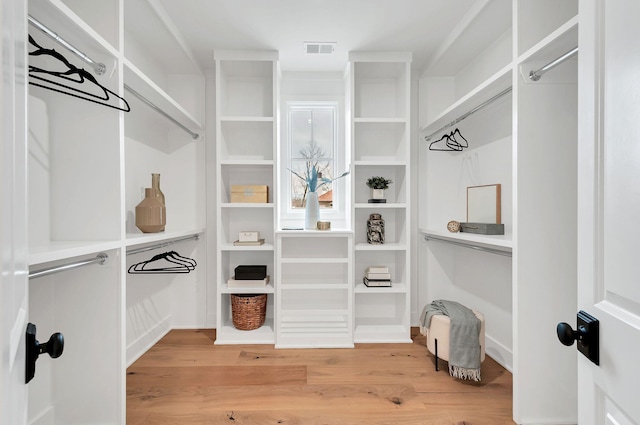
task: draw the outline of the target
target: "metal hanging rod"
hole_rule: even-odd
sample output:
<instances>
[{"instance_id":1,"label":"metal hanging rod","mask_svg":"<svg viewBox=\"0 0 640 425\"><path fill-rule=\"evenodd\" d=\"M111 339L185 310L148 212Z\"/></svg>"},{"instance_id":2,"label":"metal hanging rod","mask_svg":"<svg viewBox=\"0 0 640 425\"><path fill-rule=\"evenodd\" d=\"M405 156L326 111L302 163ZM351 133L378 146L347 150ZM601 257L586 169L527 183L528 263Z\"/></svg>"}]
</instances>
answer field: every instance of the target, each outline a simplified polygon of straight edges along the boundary
<instances>
[{"instance_id":1,"label":"metal hanging rod","mask_svg":"<svg viewBox=\"0 0 640 425\"><path fill-rule=\"evenodd\" d=\"M504 90L464 114L425 137L425 141L431 141L432 137L446 129L455 125L461 121L465 119L474 113L495 101L501 97L507 94L512 91L512 87L509 87Z\"/></svg>"},{"instance_id":2,"label":"metal hanging rod","mask_svg":"<svg viewBox=\"0 0 640 425\"><path fill-rule=\"evenodd\" d=\"M100 253L94 258L86 260L75 262L53 267L35 271L33 272L29 272L29 279L45 276L55 273L69 270L90 264L97 263L101 265L104 265L108 259L108 255L104 253Z\"/></svg>"},{"instance_id":3,"label":"metal hanging rod","mask_svg":"<svg viewBox=\"0 0 640 425\"><path fill-rule=\"evenodd\" d=\"M424 238L426 241L430 241L430 240L447 243L471 249L489 253L511 257L512 253L509 251L505 251L501 250L468 243L459 242L435 236L429 235L425 235Z\"/></svg>"},{"instance_id":4,"label":"metal hanging rod","mask_svg":"<svg viewBox=\"0 0 640 425\"><path fill-rule=\"evenodd\" d=\"M529 77L532 81L536 81L540 80L541 76L545 73L566 60L572 57L578 53L578 47L575 48L559 57L541 68L535 71L530 71Z\"/></svg>"},{"instance_id":5,"label":"metal hanging rod","mask_svg":"<svg viewBox=\"0 0 640 425\"><path fill-rule=\"evenodd\" d=\"M180 242L192 240L200 240L200 234L196 234L191 236L181 238L166 242L161 243L154 245L136 249L130 250L125 253L128 255L135 254L144 252L158 249L168 247Z\"/></svg>"},{"instance_id":6,"label":"metal hanging rod","mask_svg":"<svg viewBox=\"0 0 640 425\"><path fill-rule=\"evenodd\" d=\"M56 33L38 21L30 15L28 17L28 22L40 30L45 34L66 48L92 67L98 75L102 75L106 73L106 68L105 64L96 62L89 57L81 51L56 34Z\"/></svg>"},{"instance_id":7,"label":"metal hanging rod","mask_svg":"<svg viewBox=\"0 0 640 425\"><path fill-rule=\"evenodd\" d=\"M142 101L178 126L191 135L194 140L199 139L199 134L193 132L174 118L147 99L142 95L126 84L124 84L124 88L137 97Z\"/></svg>"}]
</instances>

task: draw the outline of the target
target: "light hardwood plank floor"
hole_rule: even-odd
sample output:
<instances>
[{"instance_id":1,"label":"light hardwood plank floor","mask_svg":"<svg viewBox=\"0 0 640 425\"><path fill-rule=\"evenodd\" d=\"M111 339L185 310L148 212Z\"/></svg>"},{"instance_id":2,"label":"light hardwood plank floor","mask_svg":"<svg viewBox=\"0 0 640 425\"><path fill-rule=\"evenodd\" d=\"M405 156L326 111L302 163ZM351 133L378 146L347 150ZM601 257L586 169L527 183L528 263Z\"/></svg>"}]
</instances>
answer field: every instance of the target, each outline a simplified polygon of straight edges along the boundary
<instances>
[{"instance_id":1,"label":"light hardwood plank floor","mask_svg":"<svg viewBox=\"0 0 640 425\"><path fill-rule=\"evenodd\" d=\"M434 370L434 358L424 346L424 337L415 334L413 344L357 344L355 349L276 349L272 346L258 345L213 345L216 330L172 330L127 370L127 425L207 424L264 425L273 424L296 425L366 425L389 424L460 425L491 425L512 424L512 375L488 356L482 366L482 382L478 383L454 379L448 375L446 362L440 360L440 372Z\"/></svg>"}]
</instances>

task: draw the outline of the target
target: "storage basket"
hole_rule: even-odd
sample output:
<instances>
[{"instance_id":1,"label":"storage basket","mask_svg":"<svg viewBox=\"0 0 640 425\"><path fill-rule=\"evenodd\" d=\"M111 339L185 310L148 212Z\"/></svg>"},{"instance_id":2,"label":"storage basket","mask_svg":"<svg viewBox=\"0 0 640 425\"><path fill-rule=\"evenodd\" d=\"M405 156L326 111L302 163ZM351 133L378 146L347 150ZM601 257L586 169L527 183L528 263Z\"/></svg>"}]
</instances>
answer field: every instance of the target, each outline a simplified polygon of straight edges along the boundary
<instances>
[{"instance_id":1,"label":"storage basket","mask_svg":"<svg viewBox=\"0 0 640 425\"><path fill-rule=\"evenodd\" d=\"M267 294L231 294L232 318L234 327L240 330L253 330L262 326L265 322Z\"/></svg>"}]
</instances>

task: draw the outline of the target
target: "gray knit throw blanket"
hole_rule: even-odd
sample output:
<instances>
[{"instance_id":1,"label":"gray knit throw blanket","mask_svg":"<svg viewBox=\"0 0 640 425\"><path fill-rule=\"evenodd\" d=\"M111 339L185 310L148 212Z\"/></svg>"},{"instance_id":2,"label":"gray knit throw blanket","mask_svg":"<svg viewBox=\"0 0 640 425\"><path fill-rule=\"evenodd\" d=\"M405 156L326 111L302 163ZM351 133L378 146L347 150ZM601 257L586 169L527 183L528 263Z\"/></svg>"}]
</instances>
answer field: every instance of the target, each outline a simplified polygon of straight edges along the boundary
<instances>
[{"instance_id":1,"label":"gray knit throw blanket","mask_svg":"<svg viewBox=\"0 0 640 425\"><path fill-rule=\"evenodd\" d=\"M472 310L454 301L436 300L424 307L420 317L420 331L422 335L426 335L431 323L432 316L437 314L449 316L450 320L449 343L449 371L450 375L457 378L477 381L481 381L481 351L479 340L481 323Z\"/></svg>"}]
</instances>

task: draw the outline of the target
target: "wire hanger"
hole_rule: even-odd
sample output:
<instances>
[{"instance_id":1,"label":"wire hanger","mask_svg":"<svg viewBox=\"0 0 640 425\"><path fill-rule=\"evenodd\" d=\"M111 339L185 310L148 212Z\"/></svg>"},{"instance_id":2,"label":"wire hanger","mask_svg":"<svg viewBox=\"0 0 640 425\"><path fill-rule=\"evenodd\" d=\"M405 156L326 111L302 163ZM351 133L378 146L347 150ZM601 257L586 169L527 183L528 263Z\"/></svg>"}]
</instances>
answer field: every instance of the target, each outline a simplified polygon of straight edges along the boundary
<instances>
[{"instance_id":1,"label":"wire hanger","mask_svg":"<svg viewBox=\"0 0 640 425\"><path fill-rule=\"evenodd\" d=\"M37 44L33 37L29 34L29 43L38 48L28 54L32 57L50 57L56 60L54 64L60 66L61 70L50 70L29 64L29 84L78 98L126 112L131 110L127 101L122 97L102 85L87 71L72 64L61 54L53 49L46 49ZM90 87L95 89L95 93L89 92Z\"/></svg>"},{"instance_id":2,"label":"wire hanger","mask_svg":"<svg viewBox=\"0 0 640 425\"><path fill-rule=\"evenodd\" d=\"M468 141L462 135L458 127L450 133L444 135L439 139L429 144L429 150L434 151L461 151L465 148L468 148ZM463 141L460 141L455 137L459 137Z\"/></svg>"},{"instance_id":3,"label":"wire hanger","mask_svg":"<svg viewBox=\"0 0 640 425\"><path fill-rule=\"evenodd\" d=\"M134 274L149 274L172 273L188 273L195 269L196 265L196 261L190 258L182 256L174 251L171 251L156 255L149 260L137 263L130 266L127 273Z\"/></svg>"}]
</instances>

